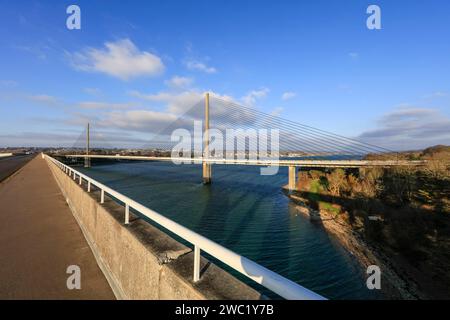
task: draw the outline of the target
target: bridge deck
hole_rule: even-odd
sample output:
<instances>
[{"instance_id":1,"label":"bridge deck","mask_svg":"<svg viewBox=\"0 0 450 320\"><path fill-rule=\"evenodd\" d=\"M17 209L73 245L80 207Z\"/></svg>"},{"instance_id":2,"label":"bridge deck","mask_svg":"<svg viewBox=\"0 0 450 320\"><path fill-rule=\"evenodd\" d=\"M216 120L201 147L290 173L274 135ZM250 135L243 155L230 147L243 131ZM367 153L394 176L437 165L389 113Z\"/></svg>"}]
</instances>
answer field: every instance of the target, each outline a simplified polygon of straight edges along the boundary
<instances>
[{"instance_id":1,"label":"bridge deck","mask_svg":"<svg viewBox=\"0 0 450 320\"><path fill-rule=\"evenodd\" d=\"M0 299L111 299L115 298L86 241L47 165L41 157L35 157L14 176L9 180L0 184L0 202L1 206L0 215L0 256L2 261L0 265ZM81 290L69 290L66 285L67 277L66 270L69 265L78 265L81 270Z\"/></svg>"},{"instance_id":2,"label":"bridge deck","mask_svg":"<svg viewBox=\"0 0 450 320\"><path fill-rule=\"evenodd\" d=\"M371 167L411 166L420 166L426 163L423 161L417 161L393 160L389 161L367 160L259 160L239 159L193 158L141 156L100 155L66 155L67 158L90 158L105 159L128 160L151 161L166 161L199 164L206 162L213 164L234 165L272 166L289 166L318 168L322 167L327 168L348 168Z\"/></svg>"}]
</instances>

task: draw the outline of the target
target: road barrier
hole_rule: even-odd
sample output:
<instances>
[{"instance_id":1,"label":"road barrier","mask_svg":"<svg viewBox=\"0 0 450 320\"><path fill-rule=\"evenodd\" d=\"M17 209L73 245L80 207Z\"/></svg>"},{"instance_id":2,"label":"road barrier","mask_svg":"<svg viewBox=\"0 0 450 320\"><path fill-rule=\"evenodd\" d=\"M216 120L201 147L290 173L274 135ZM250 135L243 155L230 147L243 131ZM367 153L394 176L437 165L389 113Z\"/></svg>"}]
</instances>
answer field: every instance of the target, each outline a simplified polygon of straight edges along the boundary
<instances>
[{"instance_id":1,"label":"road barrier","mask_svg":"<svg viewBox=\"0 0 450 320\"><path fill-rule=\"evenodd\" d=\"M266 268L247 258L242 256L179 224L150 209L122 194L53 158L53 157L43 154L43 158L46 158L74 180L79 179L78 182L81 186L83 180L87 182L87 192L90 192L93 186L99 189L101 194L100 204L105 202L105 193L124 203L124 223L129 225L129 215L130 209L133 209L154 222L180 237L194 246L194 256L193 281L196 282L200 280L200 259L201 251L203 251L247 277L258 283L282 297L286 299L301 300L326 300L322 296L278 274Z\"/></svg>"}]
</instances>

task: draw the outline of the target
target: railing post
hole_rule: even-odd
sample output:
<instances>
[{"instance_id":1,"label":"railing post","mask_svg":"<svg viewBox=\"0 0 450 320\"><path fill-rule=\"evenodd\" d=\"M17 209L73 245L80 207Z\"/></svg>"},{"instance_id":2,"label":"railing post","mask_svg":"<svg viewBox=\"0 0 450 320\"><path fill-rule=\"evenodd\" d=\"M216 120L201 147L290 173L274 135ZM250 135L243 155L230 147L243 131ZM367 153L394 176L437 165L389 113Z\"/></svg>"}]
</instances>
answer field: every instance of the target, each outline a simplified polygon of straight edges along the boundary
<instances>
[{"instance_id":1,"label":"railing post","mask_svg":"<svg viewBox=\"0 0 450 320\"><path fill-rule=\"evenodd\" d=\"M200 280L200 249L196 244L194 247L194 270L193 281L196 282Z\"/></svg>"},{"instance_id":2,"label":"railing post","mask_svg":"<svg viewBox=\"0 0 450 320\"><path fill-rule=\"evenodd\" d=\"M102 205L104 202L104 191L102 188L101 193L101 201L100 201Z\"/></svg>"},{"instance_id":3,"label":"railing post","mask_svg":"<svg viewBox=\"0 0 450 320\"><path fill-rule=\"evenodd\" d=\"M91 183L89 180L88 183L87 192L90 192L91 190Z\"/></svg>"},{"instance_id":4,"label":"railing post","mask_svg":"<svg viewBox=\"0 0 450 320\"><path fill-rule=\"evenodd\" d=\"M83 184L82 183L82 177L80 174L79 179L79 185Z\"/></svg>"},{"instance_id":5,"label":"railing post","mask_svg":"<svg viewBox=\"0 0 450 320\"><path fill-rule=\"evenodd\" d=\"M129 224L129 205L127 204L125 204L125 224Z\"/></svg>"},{"instance_id":6,"label":"railing post","mask_svg":"<svg viewBox=\"0 0 450 320\"><path fill-rule=\"evenodd\" d=\"M73 180L77 179L76 178L76 174L74 170L73 175Z\"/></svg>"}]
</instances>

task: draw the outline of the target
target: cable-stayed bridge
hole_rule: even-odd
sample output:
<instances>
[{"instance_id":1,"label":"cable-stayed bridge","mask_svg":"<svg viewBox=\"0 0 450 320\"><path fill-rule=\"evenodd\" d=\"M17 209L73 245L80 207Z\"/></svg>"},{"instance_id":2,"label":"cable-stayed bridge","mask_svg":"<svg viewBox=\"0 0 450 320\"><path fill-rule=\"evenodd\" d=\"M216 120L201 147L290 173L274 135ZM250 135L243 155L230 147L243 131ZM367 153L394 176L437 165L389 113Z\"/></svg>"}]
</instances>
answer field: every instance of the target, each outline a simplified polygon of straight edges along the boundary
<instances>
[{"instance_id":1,"label":"cable-stayed bridge","mask_svg":"<svg viewBox=\"0 0 450 320\"><path fill-rule=\"evenodd\" d=\"M297 188L297 172L299 168L361 168L372 167L417 166L424 165L423 161L411 161L401 160L396 153L390 150L284 119L274 114L264 113L253 108L241 106L230 100L210 96L206 93L205 99L189 108L177 110L175 105L168 114L152 112L150 118L143 119L135 118L135 123L124 117L119 123L137 131L141 136L146 135L151 137L139 148L119 148L119 143L126 140L126 131L107 132L105 122L96 122L93 128L88 124L85 131L79 136L72 149L65 157L72 159L82 159L87 168L91 165L91 159L100 159L172 162L176 164L198 164L202 166L202 177L205 184L211 183L213 170L212 165L244 165L266 167L265 169L288 167L288 187L291 192ZM130 220L130 216L137 213L137 217L145 217L189 242L193 248L192 259L194 265L192 278L194 283L201 280L201 251L205 252L247 277L283 297L289 299L323 299L323 297L194 232L94 179L90 176L47 155L42 155L54 168L53 173L58 175L69 192L87 191L87 200L99 200L98 207L79 204L80 212L85 212L84 207L95 208L93 214L83 214L88 219L98 219L96 215L113 202L119 202L123 210L124 226L137 222ZM94 234L98 233L98 228L110 225L105 223L87 223L94 226ZM76 201L72 201L73 205L78 205L80 193L76 193ZM111 247L109 239L105 237L106 249ZM149 114L139 113L138 117L145 118ZM80 188L72 188L75 182ZM121 237L122 232L113 236ZM368 160L376 158L385 160ZM115 262L122 259L111 259ZM120 213L117 209L114 214ZM144 123L144 127L138 125Z\"/></svg>"},{"instance_id":2,"label":"cable-stayed bridge","mask_svg":"<svg viewBox=\"0 0 450 320\"><path fill-rule=\"evenodd\" d=\"M138 150L145 155L115 154L113 145L120 135L113 136L103 133L92 132L88 126L75 142L73 149L79 151L65 156L69 158L85 158L85 166L89 166L91 158L104 159L151 161L169 161L179 164L193 163L203 165L203 183L210 183L212 176L211 165L247 165L273 167L285 166L289 168L289 189L295 189L297 171L299 167L308 168L353 168L372 167L417 166L423 165L424 161L415 161L399 160L397 153L391 150L285 119L273 114L263 112L250 107L242 106L231 100L212 96L206 93L205 98L189 108L184 109L177 106L172 106L169 114L155 113L152 128L136 128L150 135L150 139ZM385 160L366 160L365 157L371 154Z\"/></svg>"}]
</instances>

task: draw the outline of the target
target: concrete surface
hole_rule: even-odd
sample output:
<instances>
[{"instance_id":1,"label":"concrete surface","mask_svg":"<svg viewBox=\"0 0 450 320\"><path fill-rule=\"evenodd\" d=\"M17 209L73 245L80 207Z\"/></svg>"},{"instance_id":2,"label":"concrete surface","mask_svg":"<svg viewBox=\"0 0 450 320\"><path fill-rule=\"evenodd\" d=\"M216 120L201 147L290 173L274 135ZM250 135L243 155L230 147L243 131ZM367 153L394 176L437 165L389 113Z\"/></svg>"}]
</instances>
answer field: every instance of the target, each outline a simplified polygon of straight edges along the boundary
<instances>
[{"instance_id":1,"label":"concrete surface","mask_svg":"<svg viewBox=\"0 0 450 320\"><path fill-rule=\"evenodd\" d=\"M261 299L260 294L222 269L202 258L201 262L202 274L201 280L195 283L192 281L193 275L193 251L185 246L157 228L130 213L130 225L124 225L125 208L110 199L105 193L105 204L99 204L100 192L92 187L92 192L86 193L87 187L84 182L80 187L78 179L74 180L52 163L48 161L50 167L77 220L95 255L100 266L106 275L117 297L127 299Z\"/></svg>"},{"instance_id":2,"label":"concrete surface","mask_svg":"<svg viewBox=\"0 0 450 320\"><path fill-rule=\"evenodd\" d=\"M38 156L32 160L10 179L0 184L0 299L114 299L115 297L105 277L98 266L94 257L81 231L57 185L45 160ZM81 290L68 290L66 283L67 279L70 275L65 272L70 265L78 265L81 270Z\"/></svg>"}]
</instances>

